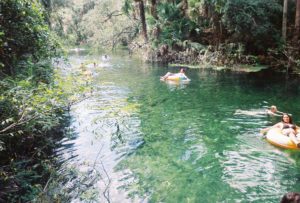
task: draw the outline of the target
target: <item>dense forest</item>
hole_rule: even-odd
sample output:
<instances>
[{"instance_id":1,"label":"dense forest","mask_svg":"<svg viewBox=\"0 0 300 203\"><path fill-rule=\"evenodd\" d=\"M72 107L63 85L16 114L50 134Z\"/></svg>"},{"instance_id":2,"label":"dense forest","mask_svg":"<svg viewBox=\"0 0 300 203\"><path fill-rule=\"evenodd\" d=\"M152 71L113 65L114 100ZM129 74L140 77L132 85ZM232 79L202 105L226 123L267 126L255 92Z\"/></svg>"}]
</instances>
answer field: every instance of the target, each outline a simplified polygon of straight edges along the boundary
<instances>
[{"instance_id":1,"label":"dense forest","mask_svg":"<svg viewBox=\"0 0 300 203\"><path fill-rule=\"evenodd\" d=\"M64 55L63 49L69 47L88 47L96 51L124 49L130 54L139 54L145 61L166 63L225 65L230 66L240 64L261 65L267 65L275 69L281 69L298 70L300 63L300 0L291 1L267 0L127 0L120 1L100 0L3 0L0 3L0 152L0 202L23 202L30 201L42 192L52 170L52 162L48 156L57 138L62 135L63 126L66 122L68 109L74 100L70 101L70 94L64 87L66 80L61 78L53 65L53 60Z\"/></svg>"},{"instance_id":2,"label":"dense forest","mask_svg":"<svg viewBox=\"0 0 300 203\"><path fill-rule=\"evenodd\" d=\"M0 192L0 202L24 202L32 200L42 190L42 186L47 180L50 168L48 168L49 164L48 153L54 143L54 138L53 134L59 134L58 127L63 119L63 108L65 99L59 86L54 84L54 71L51 66L51 59L59 53L55 51L59 45L50 31L44 14L44 10L40 3L36 1L26 0L5 0L0 2L0 75L1 79L0 86L0 157Z\"/></svg>"},{"instance_id":3,"label":"dense forest","mask_svg":"<svg viewBox=\"0 0 300 203\"><path fill-rule=\"evenodd\" d=\"M155 0L148 1L128 0L116 3L109 1L87 1L70 0L57 2L53 9L51 27L62 37L68 39L68 43L84 46L91 46L98 50L107 47L113 49L123 47L127 48L130 53L143 53L144 60L155 62L155 61L177 63L226 65L241 64L263 64L278 68L299 66L299 38L300 10L299 1L280 1L274 0L270 1L258 0L253 1L239 0L170 0L159 1Z\"/></svg>"},{"instance_id":4,"label":"dense forest","mask_svg":"<svg viewBox=\"0 0 300 203\"><path fill-rule=\"evenodd\" d=\"M63 56L63 51L56 34L49 29L49 23L48 12L45 8L39 1L31 0L5 0L0 2L0 184L0 202L27 202L32 200L40 194L49 177L49 174L53 172L53 162L48 158L55 144L57 139L61 138L63 126L67 126L68 110L74 99L70 101L71 91L67 91L66 84L72 81L65 78L61 78L53 64L55 58ZM80 87L80 83L76 88Z\"/></svg>"}]
</instances>

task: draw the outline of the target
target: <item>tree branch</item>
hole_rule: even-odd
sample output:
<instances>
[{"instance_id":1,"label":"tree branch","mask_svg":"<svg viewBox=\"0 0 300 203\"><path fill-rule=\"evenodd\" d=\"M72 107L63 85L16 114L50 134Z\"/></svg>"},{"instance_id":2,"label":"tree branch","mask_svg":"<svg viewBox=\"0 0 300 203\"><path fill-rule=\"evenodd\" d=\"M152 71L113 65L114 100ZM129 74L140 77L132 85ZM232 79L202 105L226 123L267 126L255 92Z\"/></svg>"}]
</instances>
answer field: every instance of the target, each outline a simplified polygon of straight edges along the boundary
<instances>
[{"instance_id":1,"label":"tree branch","mask_svg":"<svg viewBox=\"0 0 300 203\"><path fill-rule=\"evenodd\" d=\"M101 23L106 23L108 21L113 17L124 15L122 14L124 13L117 10L115 11L113 11L107 14L106 15L106 19L105 19L101 22L99 23L103 24Z\"/></svg>"}]
</instances>

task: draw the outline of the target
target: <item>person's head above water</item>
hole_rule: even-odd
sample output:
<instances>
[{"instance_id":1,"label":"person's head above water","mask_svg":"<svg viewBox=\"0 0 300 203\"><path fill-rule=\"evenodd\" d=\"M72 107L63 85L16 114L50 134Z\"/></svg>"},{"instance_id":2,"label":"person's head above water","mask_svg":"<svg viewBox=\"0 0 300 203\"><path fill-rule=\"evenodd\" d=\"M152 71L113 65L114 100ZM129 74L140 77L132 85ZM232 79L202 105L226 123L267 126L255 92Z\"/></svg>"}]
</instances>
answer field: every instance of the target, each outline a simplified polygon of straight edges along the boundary
<instances>
[{"instance_id":1,"label":"person's head above water","mask_svg":"<svg viewBox=\"0 0 300 203\"><path fill-rule=\"evenodd\" d=\"M293 123L292 118L291 116L287 114L283 114L282 117L282 121L283 123L292 124Z\"/></svg>"},{"instance_id":2,"label":"person's head above water","mask_svg":"<svg viewBox=\"0 0 300 203\"><path fill-rule=\"evenodd\" d=\"M185 73L185 69L183 68L181 68L180 71L180 73Z\"/></svg>"},{"instance_id":3,"label":"person's head above water","mask_svg":"<svg viewBox=\"0 0 300 203\"><path fill-rule=\"evenodd\" d=\"M274 105L273 104L270 108L270 111L274 113L278 112L277 111L277 107Z\"/></svg>"}]
</instances>

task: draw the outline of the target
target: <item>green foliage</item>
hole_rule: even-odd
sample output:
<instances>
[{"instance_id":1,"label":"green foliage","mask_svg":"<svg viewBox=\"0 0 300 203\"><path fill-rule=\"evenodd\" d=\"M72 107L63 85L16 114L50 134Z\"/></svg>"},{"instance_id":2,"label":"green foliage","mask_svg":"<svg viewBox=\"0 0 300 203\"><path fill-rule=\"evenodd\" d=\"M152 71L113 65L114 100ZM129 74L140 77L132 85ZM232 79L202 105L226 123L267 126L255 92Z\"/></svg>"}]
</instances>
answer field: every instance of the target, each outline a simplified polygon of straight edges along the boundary
<instances>
[{"instance_id":1,"label":"green foliage","mask_svg":"<svg viewBox=\"0 0 300 203\"><path fill-rule=\"evenodd\" d=\"M133 20L128 16L124 15L124 11L132 9L129 4L124 5L121 3L115 3L109 0L105 0L98 3L95 8L91 10L83 16L82 20L79 24L79 28L82 30L82 34L87 37L86 43L91 46L101 49L105 49L109 48L112 49L120 45L126 45L137 35L138 29L138 23Z\"/></svg>"},{"instance_id":2,"label":"green foliage","mask_svg":"<svg viewBox=\"0 0 300 203\"><path fill-rule=\"evenodd\" d=\"M225 0L206 0L205 3L206 4L211 5L214 9L215 12L219 14L223 14L224 10L224 7L226 3L227 2L229 1Z\"/></svg>"},{"instance_id":3,"label":"green foliage","mask_svg":"<svg viewBox=\"0 0 300 203\"><path fill-rule=\"evenodd\" d=\"M58 129L62 122L65 118L63 108L65 105L65 98L60 89L52 87L43 83L37 86L33 84L35 81L31 79L18 81L7 78L1 82L0 107L1 111L0 136L0 166L1 164L0 173L1 173L0 180L1 184L0 189L1 190L0 199L7 202L27 202L32 200L41 190L41 185L46 178L49 172L45 167L43 160L47 159L49 149L53 146L55 138L53 137L54 129Z\"/></svg>"},{"instance_id":4,"label":"green foliage","mask_svg":"<svg viewBox=\"0 0 300 203\"><path fill-rule=\"evenodd\" d=\"M20 60L25 60L31 57L32 61L36 62L42 59L48 58L54 55L57 44L51 36L43 14L43 9L38 0L4 0L0 2L0 19L0 60L4 65L1 71L7 74L13 75L18 73L19 71L16 66Z\"/></svg>"},{"instance_id":5,"label":"green foliage","mask_svg":"<svg viewBox=\"0 0 300 203\"><path fill-rule=\"evenodd\" d=\"M70 82L68 78L63 78L56 74L50 62L51 58L57 54L58 41L56 36L51 33L44 16L44 12L39 0L2 0L0 6L0 107L0 202L31 202L42 189L42 187L51 172L51 161L49 161L49 153L53 148L58 137L62 135L62 126L68 115L66 113L70 106L80 96L72 97L76 90L80 90L78 94L85 90L86 82L78 84L73 81L73 88L65 88L65 84ZM50 3L54 3L58 1L51 1L43 0L44 5L48 6L47 9L52 8ZM84 8L88 9L92 5L88 5Z\"/></svg>"},{"instance_id":6,"label":"green foliage","mask_svg":"<svg viewBox=\"0 0 300 203\"><path fill-rule=\"evenodd\" d=\"M130 11L134 10L133 9L132 2L132 0L125 0L123 6L122 5L122 10L128 17L130 15Z\"/></svg>"},{"instance_id":7,"label":"green foliage","mask_svg":"<svg viewBox=\"0 0 300 203\"><path fill-rule=\"evenodd\" d=\"M12 182L16 183L15 188L1 188L1 185L0 187L2 192L5 193L9 193L6 198L5 198L7 202L28 202L35 198L39 193L42 189L42 185L35 183L42 177L36 171L28 169L23 170L25 169L22 167L26 167L30 162L29 160L14 162L10 165L11 170L8 177L6 173L7 178L3 181L3 186L9 184L7 183ZM24 195L16 195L15 191L17 187L23 188L22 189L19 193Z\"/></svg>"},{"instance_id":8,"label":"green foliage","mask_svg":"<svg viewBox=\"0 0 300 203\"><path fill-rule=\"evenodd\" d=\"M189 5L190 18L200 26L203 27L207 27L211 26L213 22L213 18L217 17L218 16L222 16L224 12L224 7L227 1L225 0L190 0L188 1Z\"/></svg>"},{"instance_id":9,"label":"green foliage","mask_svg":"<svg viewBox=\"0 0 300 203\"><path fill-rule=\"evenodd\" d=\"M270 0L256 0L252 1L242 0L231 0L226 3L224 10L224 15L222 19L224 24L228 30L232 35L232 42L243 42L246 46L246 50L254 52L258 52L262 51L267 50L268 47L274 46L280 37L280 28L277 22L280 22L281 6L276 0L268 1Z\"/></svg>"},{"instance_id":10,"label":"green foliage","mask_svg":"<svg viewBox=\"0 0 300 203\"><path fill-rule=\"evenodd\" d=\"M189 0L188 3L190 8L189 10L191 19L197 22L197 20L201 14L200 14L202 6L203 6L203 1L201 0Z\"/></svg>"},{"instance_id":11,"label":"green foliage","mask_svg":"<svg viewBox=\"0 0 300 203\"><path fill-rule=\"evenodd\" d=\"M40 85L36 86L32 83L32 79L17 81L6 79L1 83L1 87L7 90L1 93L1 108L4 112L9 113L9 110L12 113L4 115L9 118L9 122L0 123L1 128L0 135L3 137L13 135L17 135L19 130L21 130L26 133L38 131L40 132L44 131L45 132L59 125L60 117L55 114L64 106L65 98L61 89L52 87L44 83L40 83ZM14 128L11 128L5 131L2 130L15 123L16 124ZM7 107L9 107L8 111Z\"/></svg>"},{"instance_id":12,"label":"green foliage","mask_svg":"<svg viewBox=\"0 0 300 203\"><path fill-rule=\"evenodd\" d=\"M55 80L50 84L39 82L33 77L18 80L8 77L0 82L0 161L0 166L6 166L0 169L0 182L4 184L0 184L0 201L13 202L25 202L32 201L41 191L42 187L51 172L52 163L48 159L49 152L55 145L56 139L62 133L61 128L66 119L66 112L72 104L81 99L83 94L87 91L91 91L87 84L86 76L82 75L75 75L71 74L63 77L61 73L57 71L54 76Z\"/></svg>"},{"instance_id":13,"label":"green foliage","mask_svg":"<svg viewBox=\"0 0 300 203\"><path fill-rule=\"evenodd\" d=\"M6 121L1 123L0 124L0 136L8 136L12 134L18 134L18 130L22 129L25 134L35 132L44 133L60 125L63 118L61 115L64 113L64 110L68 109L70 105L78 100L83 93L90 90L88 86L86 86L86 81L80 78L85 76L75 76L61 77L59 72L55 76L56 79L52 85L40 82L36 86L36 81L33 77L18 81L7 78L0 83L1 91L0 98L1 120ZM4 131L2 131L13 123L17 124L14 127ZM77 94L76 98L73 96L75 91Z\"/></svg>"},{"instance_id":14,"label":"green foliage","mask_svg":"<svg viewBox=\"0 0 300 203\"><path fill-rule=\"evenodd\" d=\"M176 5L168 3L160 3L157 8L159 18L158 22L157 22L150 18L150 22L149 20L150 26L158 25L161 29L161 31L159 39L160 43L164 44L163 43L167 44L171 46L175 43L182 40L187 39L189 35L191 30L195 28L197 26L192 21L187 18L182 16L179 9Z\"/></svg>"},{"instance_id":15,"label":"green foliage","mask_svg":"<svg viewBox=\"0 0 300 203\"><path fill-rule=\"evenodd\" d=\"M186 41L183 41L182 45L184 49L190 49L192 51L198 52L202 52L206 50L207 48L207 47L201 44L193 42L189 40L184 40Z\"/></svg>"},{"instance_id":16,"label":"green foliage","mask_svg":"<svg viewBox=\"0 0 300 203\"><path fill-rule=\"evenodd\" d=\"M110 0L96 0L92 1L72 0L68 0L68 4L65 5L61 4L56 4L55 10L51 14L51 27L63 41L65 46L86 46L98 49L114 48L118 45L123 44L127 45L132 38L136 36L138 24L131 19L129 14L132 9L131 1L129 0L125 2L125 6L121 1L114 2ZM128 16L124 14L127 12Z\"/></svg>"}]
</instances>

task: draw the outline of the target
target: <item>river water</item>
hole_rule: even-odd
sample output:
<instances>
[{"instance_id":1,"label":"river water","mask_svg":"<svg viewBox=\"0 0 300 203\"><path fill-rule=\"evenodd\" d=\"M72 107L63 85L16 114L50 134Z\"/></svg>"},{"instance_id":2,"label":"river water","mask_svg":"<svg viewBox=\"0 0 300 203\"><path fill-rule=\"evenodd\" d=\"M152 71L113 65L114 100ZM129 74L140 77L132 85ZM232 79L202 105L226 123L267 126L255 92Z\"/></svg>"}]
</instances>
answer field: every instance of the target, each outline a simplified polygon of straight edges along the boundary
<instances>
[{"instance_id":1,"label":"river water","mask_svg":"<svg viewBox=\"0 0 300 203\"><path fill-rule=\"evenodd\" d=\"M59 163L59 176L54 180L61 185L55 188L54 193L68 202L210 202L279 202L282 195L288 191L300 191L300 153L279 149L267 143L259 133L260 129L279 121L281 117L271 117L261 113L266 107L275 104L279 110L293 114L294 122L300 125L300 96L299 91L300 83L297 77L266 71L255 73L246 73L207 69L188 69L186 74L192 81L188 84L172 84L160 81L159 77L169 71L175 72L179 69L164 66L145 64L138 60L123 55L111 56L109 61L101 63L100 56L76 55L70 57L71 66L69 72L82 62L97 61L97 67L90 68L93 73L91 97L73 106L71 110L72 121L67 138L61 141L60 148L56 149L56 157Z\"/></svg>"}]
</instances>

